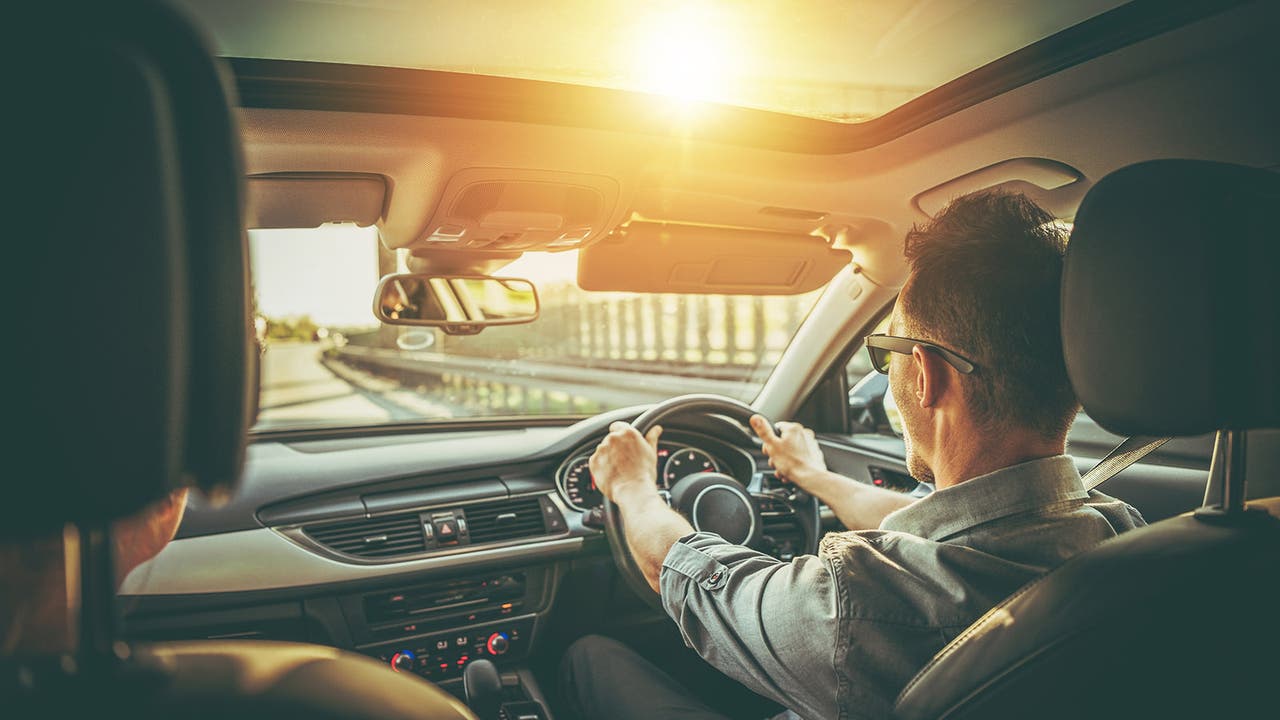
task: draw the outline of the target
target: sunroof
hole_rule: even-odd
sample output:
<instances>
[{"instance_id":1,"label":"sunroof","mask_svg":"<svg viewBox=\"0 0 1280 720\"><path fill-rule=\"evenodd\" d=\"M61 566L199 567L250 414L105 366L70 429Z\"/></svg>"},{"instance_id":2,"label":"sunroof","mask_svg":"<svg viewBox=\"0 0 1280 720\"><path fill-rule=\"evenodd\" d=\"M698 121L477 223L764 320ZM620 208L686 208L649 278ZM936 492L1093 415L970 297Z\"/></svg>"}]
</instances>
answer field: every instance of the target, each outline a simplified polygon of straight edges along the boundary
<instances>
[{"instance_id":1,"label":"sunroof","mask_svg":"<svg viewBox=\"0 0 1280 720\"><path fill-rule=\"evenodd\" d=\"M624 3L599 0L414 1L410 0L177 0L192 11L212 35L219 54L232 57L282 59L439 70L541 80L655 93L678 99L703 100L847 123L870 120L981 66L1124 3L1120 0L871 0L811 2L754 2L747 0Z\"/></svg>"}]
</instances>

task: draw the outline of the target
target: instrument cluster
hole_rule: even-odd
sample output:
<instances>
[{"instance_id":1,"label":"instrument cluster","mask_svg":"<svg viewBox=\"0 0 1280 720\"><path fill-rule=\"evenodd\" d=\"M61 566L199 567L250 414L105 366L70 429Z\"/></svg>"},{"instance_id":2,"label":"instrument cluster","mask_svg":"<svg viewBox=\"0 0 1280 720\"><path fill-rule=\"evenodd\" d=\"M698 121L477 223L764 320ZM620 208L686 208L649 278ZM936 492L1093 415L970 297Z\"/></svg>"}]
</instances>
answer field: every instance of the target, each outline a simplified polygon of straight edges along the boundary
<instances>
[{"instance_id":1,"label":"instrument cluster","mask_svg":"<svg viewBox=\"0 0 1280 720\"><path fill-rule=\"evenodd\" d=\"M707 451L696 447L671 443L659 442L655 483L659 489L669 489L682 478L698 472L723 472L728 470L723 462ZM584 512L603 504L603 497L596 485L589 467L592 450L571 456L557 471L556 481L559 492L570 507Z\"/></svg>"}]
</instances>

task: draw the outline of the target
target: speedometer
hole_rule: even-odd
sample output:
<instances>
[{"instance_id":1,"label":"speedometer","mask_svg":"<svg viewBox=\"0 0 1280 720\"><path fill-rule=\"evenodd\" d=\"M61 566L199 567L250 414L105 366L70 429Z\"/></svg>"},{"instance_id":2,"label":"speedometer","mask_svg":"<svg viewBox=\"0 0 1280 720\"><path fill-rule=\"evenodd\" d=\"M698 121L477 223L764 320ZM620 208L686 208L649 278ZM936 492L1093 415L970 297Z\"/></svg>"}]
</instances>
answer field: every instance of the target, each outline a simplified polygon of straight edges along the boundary
<instances>
[{"instance_id":1,"label":"speedometer","mask_svg":"<svg viewBox=\"0 0 1280 720\"><path fill-rule=\"evenodd\" d=\"M562 493L569 505L580 511L585 511L593 507L600 506L603 502L602 494L597 488L591 474L589 466L589 456L583 455L570 460L564 467L559 482Z\"/></svg>"},{"instance_id":2,"label":"speedometer","mask_svg":"<svg viewBox=\"0 0 1280 720\"><path fill-rule=\"evenodd\" d=\"M664 482L668 488L672 488L677 481L689 475L700 472L718 472L719 468L714 459L704 451L694 448L685 448L672 452L667 460L663 475Z\"/></svg>"}]
</instances>

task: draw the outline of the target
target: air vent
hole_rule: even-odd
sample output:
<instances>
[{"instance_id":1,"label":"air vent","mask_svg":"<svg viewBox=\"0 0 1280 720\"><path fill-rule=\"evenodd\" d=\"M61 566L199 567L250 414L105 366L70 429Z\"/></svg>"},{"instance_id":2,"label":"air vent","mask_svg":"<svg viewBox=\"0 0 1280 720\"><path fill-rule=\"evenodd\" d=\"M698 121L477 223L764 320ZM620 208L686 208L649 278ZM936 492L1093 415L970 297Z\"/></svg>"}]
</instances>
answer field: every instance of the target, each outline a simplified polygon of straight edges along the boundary
<instances>
[{"instance_id":1,"label":"air vent","mask_svg":"<svg viewBox=\"0 0 1280 720\"><path fill-rule=\"evenodd\" d=\"M303 527L304 532L316 541L336 551L359 557L380 558L423 552L425 547L419 516L415 513L379 517L331 524Z\"/></svg>"},{"instance_id":2,"label":"air vent","mask_svg":"<svg viewBox=\"0 0 1280 720\"><path fill-rule=\"evenodd\" d=\"M546 534L542 509L537 497L527 497L497 502L481 504L465 507L471 544L509 540Z\"/></svg>"}]
</instances>

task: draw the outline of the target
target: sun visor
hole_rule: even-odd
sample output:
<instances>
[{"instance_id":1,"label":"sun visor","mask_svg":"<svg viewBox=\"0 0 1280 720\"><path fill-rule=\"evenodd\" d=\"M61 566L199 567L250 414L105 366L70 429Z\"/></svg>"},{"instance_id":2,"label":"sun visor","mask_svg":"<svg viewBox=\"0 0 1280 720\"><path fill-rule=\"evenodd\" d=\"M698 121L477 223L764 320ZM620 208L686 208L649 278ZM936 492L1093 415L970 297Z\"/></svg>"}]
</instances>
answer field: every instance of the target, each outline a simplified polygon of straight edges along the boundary
<instances>
[{"instance_id":1,"label":"sun visor","mask_svg":"<svg viewBox=\"0 0 1280 720\"><path fill-rule=\"evenodd\" d=\"M784 295L804 293L821 287L852 259L850 251L833 249L826 239L814 236L743 229L647 222L635 222L579 253L578 285L585 290L665 293Z\"/></svg>"},{"instance_id":2,"label":"sun visor","mask_svg":"<svg viewBox=\"0 0 1280 720\"><path fill-rule=\"evenodd\" d=\"M326 223L352 223L364 227L375 224L382 218L387 196L387 182L382 176L367 174L284 173L250 176L247 183L248 195L248 228L314 228Z\"/></svg>"}]
</instances>

